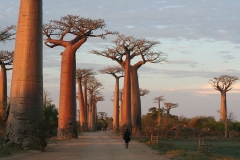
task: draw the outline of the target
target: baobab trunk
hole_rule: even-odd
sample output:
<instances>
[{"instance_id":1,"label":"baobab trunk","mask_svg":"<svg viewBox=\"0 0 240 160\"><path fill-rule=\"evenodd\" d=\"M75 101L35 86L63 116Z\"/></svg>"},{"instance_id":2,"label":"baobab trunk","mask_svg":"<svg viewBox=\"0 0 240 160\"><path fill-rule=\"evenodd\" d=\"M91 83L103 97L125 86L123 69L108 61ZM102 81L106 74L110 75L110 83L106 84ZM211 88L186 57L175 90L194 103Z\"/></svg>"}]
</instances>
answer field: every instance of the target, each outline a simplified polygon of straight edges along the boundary
<instances>
[{"instance_id":1,"label":"baobab trunk","mask_svg":"<svg viewBox=\"0 0 240 160\"><path fill-rule=\"evenodd\" d=\"M6 108L7 102L7 83L6 68L4 64L1 65L0 76L0 120L3 120L4 118L4 112Z\"/></svg>"},{"instance_id":2,"label":"baobab trunk","mask_svg":"<svg viewBox=\"0 0 240 160\"><path fill-rule=\"evenodd\" d=\"M131 67L131 100L131 109L132 127L132 135L138 137L141 133L141 104L140 95L139 86L137 70L139 68L135 67Z\"/></svg>"},{"instance_id":3,"label":"baobab trunk","mask_svg":"<svg viewBox=\"0 0 240 160\"><path fill-rule=\"evenodd\" d=\"M222 90L224 91L221 91L221 104L220 115L220 119L221 121L225 121L226 118L227 120L227 110L226 95L226 91Z\"/></svg>"},{"instance_id":4,"label":"baobab trunk","mask_svg":"<svg viewBox=\"0 0 240 160\"><path fill-rule=\"evenodd\" d=\"M86 114L84 101L83 96L82 86L81 79L79 78L77 79L78 83L78 92L79 108L79 116L80 130L82 131L86 131L87 128L86 123Z\"/></svg>"},{"instance_id":5,"label":"baobab trunk","mask_svg":"<svg viewBox=\"0 0 240 160\"><path fill-rule=\"evenodd\" d=\"M76 115L76 86L75 88L76 82L76 67L75 52L71 51L71 47L67 46L65 50L62 54L61 70L60 89L60 95L58 125L58 131L57 135L58 139L66 139L77 138Z\"/></svg>"},{"instance_id":6,"label":"baobab trunk","mask_svg":"<svg viewBox=\"0 0 240 160\"><path fill-rule=\"evenodd\" d=\"M122 114L121 123L121 127L120 131L121 137L124 132L126 128L129 128L131 132L131 126L132 128L131 121L131 85L130 68L130 53L127 53L126 56L124 68L125 69L124 84L123 99Z\"/></svg>"},{"instance_id":7,"label":"baobab trunk","mask_svg":"<svg viewBox=\"0 0 240 160\"><path fill-rule=\"evenodd\" d=\"M84 96L83 94L84 98L84 104L85 112L86 122L86 126L88 126L88 113L89 109L88 108L87 95L87 82L84 82L84 86L83 84L84 90Z\"/></svg>"},{"instance_id":8,"label":"baobab trunk","mask_svg":"<svg viewBox=\"0 0 240 160\"><path fill-rule=\"evenodd\" d=\"M92 124L93 110L93 106L92 99L93 95L91 94L89 95L89 99L88 114L88 129L92 131Z\"/></svg>"},{"instance_id":9,"label":"baobab trunk","mask_svg":"<svg viewBox=\"0 0 240 160\"><path fill-rule=\"evenodd\" d=\"M92 124L93 128L92 126L93 129L91 130L95 131L96 130L97 116L96 118L97 114L96 102L94 100L93 105L93 116L92 120L93 118Z\"/></svg>"},{"instance_id":10,"label":"baobab trunk","mask_svg":"<svg viewBox=\"0 0 240 160\"><path fill-rule=\"evenodd\" d=\"M160 104L160 100L158 103L158 126L162 125L161 124L161 115Z\"/></svg>"},{"instance_id":11,"label":"baobab trunk","mask_svg":"<svg viewBox=\"0 0 240 160\"><path fill-rule=\"evenodd\" d=\"M111 132L115 133L119 131L119 80L120 79L116 78L115 90L114 95L114 106L113 121L113 131Z\"/></svg>"},{"instance_id":12,"label":"baobab trunk","mask_svg":"<svg viewBox=\"0 0 240 160\"><path fill-rule=\"evenodd\" d=\"M25 149L34 149L41 150L45 148L46 142L44 134L43 111L43 81L42 58L42 0L21 0L20 5L19 17L18 18L17 33L15 45L14 61L13 63L14 67L13 70L11 87L10 100L10 109L8 118L7 122L5 142L6 145L16 145L20 146Z\"/></svg>"}]
</instances>

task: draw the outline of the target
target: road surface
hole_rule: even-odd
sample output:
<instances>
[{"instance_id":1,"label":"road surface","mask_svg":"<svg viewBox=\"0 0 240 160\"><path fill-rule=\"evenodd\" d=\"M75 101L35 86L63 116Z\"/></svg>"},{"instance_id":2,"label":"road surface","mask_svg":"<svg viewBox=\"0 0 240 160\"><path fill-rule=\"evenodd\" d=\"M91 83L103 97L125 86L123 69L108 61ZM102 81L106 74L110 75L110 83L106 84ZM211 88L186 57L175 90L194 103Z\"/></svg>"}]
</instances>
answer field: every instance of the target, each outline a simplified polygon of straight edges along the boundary
<instances>
[{"instance_id":1,"label":"road surface","mask_svg":"<svg viewBox=\"0 0 240 160\"><path fill-rule=\"evenodd\" d=\"M168 160L168 158L164 156L158 154L158 152L153 150L144 144L138 142L133 140L129 144L129 148L125 149L124 141L120 137L115 134L111 133L111 131L107 131L106 133L102 131L96 132L85 132L77 139L61 141L58 141L50 144L46 147L44 152L36 151L28 151L27 153L14 155L12 156L1 158L0 159L5 160Z\"/></svg>"}]
</instances>

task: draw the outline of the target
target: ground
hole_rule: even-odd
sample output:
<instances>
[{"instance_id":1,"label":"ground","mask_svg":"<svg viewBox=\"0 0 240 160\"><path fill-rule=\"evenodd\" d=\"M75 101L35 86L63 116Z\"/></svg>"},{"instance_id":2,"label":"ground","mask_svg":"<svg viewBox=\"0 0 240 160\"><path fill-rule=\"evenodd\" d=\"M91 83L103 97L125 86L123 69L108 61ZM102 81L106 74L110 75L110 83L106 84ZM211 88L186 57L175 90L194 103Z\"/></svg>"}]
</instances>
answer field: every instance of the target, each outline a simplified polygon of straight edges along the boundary
<instances>
[{"instance_id":1,"label":"ground","mask_svg":"<svg viewBox=\"0 0 240 160\"><path fill-rule=\"evenodd\" d=\"M0 159L5 160L27 160L25 159L34 160L93 160L168 160L166 156L159 155L157 151L153 150L144 144L138 142L133 139L129 144L129 148L125 150L124 140L117 135L110 132L112 131L103 132L105 131L100 131L96 132L90 132L82 133L77 139L62 141L58 141L48 144L44 152L36 151L29 151L23 154L19 154L3 158Z\"/></svg>"}]
</instances>

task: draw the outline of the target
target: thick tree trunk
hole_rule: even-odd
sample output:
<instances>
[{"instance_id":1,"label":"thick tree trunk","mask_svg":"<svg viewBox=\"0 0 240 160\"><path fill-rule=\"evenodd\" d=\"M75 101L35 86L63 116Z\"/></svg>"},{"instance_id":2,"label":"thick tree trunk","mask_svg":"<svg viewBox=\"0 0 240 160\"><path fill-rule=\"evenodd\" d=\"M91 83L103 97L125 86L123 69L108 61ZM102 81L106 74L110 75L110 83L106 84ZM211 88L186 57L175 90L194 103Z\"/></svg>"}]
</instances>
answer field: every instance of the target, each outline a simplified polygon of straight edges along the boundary
<instances>
[{"instance_id":1,"label":"thick tree trunk","mask_svg":"<svg viewBox=\"0 0 240 160\"><path fill-rule=\"evenodd\" d=\"M7 83L6 68L4 64L1 64L0 77L0 120L1 122L4 118L4 112L6 108L7 102Z\"/></svg>"},{"instance_id":2,"label":"thick tree trunk","mask_svg":"<svg viewBox=\"0 0 240 160\"><path fill-rule=\"evenodd\" d=\"M79 117L80 129L81 131L85 131L87 130L86 119L86 114L84 101L82 87L81 79L79 79L81 78L77 79L78 85L78 92L79 108Z\"/></svg>"},{"instance_id":3,"label":"thick tree trunk","mask_svg":"<svg viewBox=\"0 0 240 160\"><path fill-rule=\"evenodd\" d=\"M161 124L161 115L160 104L160 100L158 103L158 126L162 125Z\"/></svg>"},{"instance_id":4,"label":"thick tree trunk","mask_svg":"<svg viewBox=\"0 0 240 160\"><path fill-rule=\"evenodd\" d=\"M221 104L220 115L220 119L221 121L225 121L226 118L227 120L227 110L226 95L226 91L221 91Z\"/></svg>"},{"instance_id":5,"label":"thick tree trunk","mask_svg":"<svg viewBox=\"0 0 240 160\"><path fill-rule=\"evenodd\" d=\"M120 100L119 113L119 126L123 126L121 124L122 115L122 111L123 99L123 97L122 99L123 95L120 96Z\"/></svg>"},{"instance_id":6,"label":"thick tree trunk","mask_svg":"<svg viewBox=\"0 0 240 160\"><path fill-rule=\"evenodd\" d=\"M119 131L119 78L116 78L115 90L114 95L114 105L113 120L113 128L112 132L115 133Z\"/></svg>"},{"instance_id":7,"label":"thick tree trunk","mask_svg":"<svg viewBox=\"0 0 240 160\"><path fill-rule=\"evenodd\" d=\"M129 128L131 132L132 123L131 125L131 85L130 68L130 53L127 53L126 55L125 64L125 68L124 66L125 71L124 82L123 101L122 112L121 124L120 135L122 136L126 128Z\"/></svg>"},{"instance_id":8,"label":"thick tree trunk","mask_svg":"<svg viewBox=\"0 0 240 160\"><path fill-rule=\"evenodd\" d=\"M141 134L141 103L139 87L138 77L137 70L139 68L135 67L131 67L131 103L131 109L132 127L132 135L136 137L139 137Z\"/></svg>"},{"instance_id":9,"label":"thick tree trunk","mask_svg":"<svg viewBox=\"0 0 240 160\"><path fill-rule=\"evenodd\" d=\"M76 121L76 68L75 51L72 51L72 49L69 45L62 54L61 72L60 91L60 102L59 107L58 128L58 133L57 137L60 139L65 139L78 138L77 132Z\"/></svg>"},{"instance_id":10,"label":"thick tree trunk","mask_svg":"<svg viewBox=\"0 0 240 160\"><path fill-rule=\"evenodd\" d=\"M10 98L10 107L9 116L7 122L5 142L6 145L16 145L20 146L25 149L34 149L41 150L45 148L46 142L44 133L43 112L43 81L42 58L42 0L21 0L20 4L20 8L17 29L17 35L15 44L14 61Z\"/></svg>"}]
</instances>

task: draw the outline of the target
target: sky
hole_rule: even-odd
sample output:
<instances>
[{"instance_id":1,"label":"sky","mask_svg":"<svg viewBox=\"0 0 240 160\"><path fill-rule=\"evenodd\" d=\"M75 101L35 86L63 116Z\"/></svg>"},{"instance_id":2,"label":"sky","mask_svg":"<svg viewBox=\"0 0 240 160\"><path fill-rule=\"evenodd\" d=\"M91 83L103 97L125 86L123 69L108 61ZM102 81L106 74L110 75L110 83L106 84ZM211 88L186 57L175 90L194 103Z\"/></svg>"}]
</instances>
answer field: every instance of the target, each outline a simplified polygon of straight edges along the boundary
<instances>
[{"instance_id":1,"label":"sky","mask_svg":"<svg viewBox=\"0 0 240 160\"><path fill-rule=\"evenodd\" d=\"M170 111L171 114L191 118L198 116L213 116L219 121L220 97L220 92L213 89L209 82L210 79L224 75L236 76L240 78L240 9L239 11L240 4L239 0L170 0L165 1L161 0L87 0L67 0L43 0L43 23L47 23L51 20L60 20L60 18L69 14L78 15L85 18L98 19L104 19L107 27L105 29L112 31L117 31L122 34L136 38L143 38L154 41L158 41L161 43L155 46L151 51L160 51L168 55L168 62L156 64L148 63L141 67L138 72L140 88L147 89L151 92L141 98L142 108L142 114L146 114L149 108L158 106L153 101L154 97L164 96L166 102L178 103L180 107L174 108ZM115 81L114 77L110 75L101 74L97 71L111 65L119 65L115 61L99 56L91 54L89 51L93 49L101 51L108 47L116 37L108 35L106 40L98 38L91 38L79 48L76 54L76 58L77 68L93 68L98 73L96 77L103 85L104 89L101 91L106 101L98 102L97 107L99 112L107 112L109 117L113 115L113 102L110 100L113 96ZM43 67L44 89L49 92L54 104L58 107L59 99L61 52L65 49L61 47L49 48L43 45ZM18 15L20 0L0 0L0 27L3 28L10 25L17 25ZM240 121L240 81L237 81L227 93L227 110L235 115L235 120ZM13 40L0 45L0 50L6 50L13 51L15 43ZM8 96L11 84L11 71L7 73L8 79ZM120 89L123 85L123 79L120 79ZM160 106L163 107L163 101Z\"/></svg>"}]
</instances>

